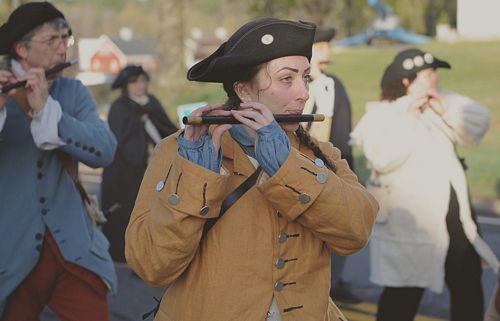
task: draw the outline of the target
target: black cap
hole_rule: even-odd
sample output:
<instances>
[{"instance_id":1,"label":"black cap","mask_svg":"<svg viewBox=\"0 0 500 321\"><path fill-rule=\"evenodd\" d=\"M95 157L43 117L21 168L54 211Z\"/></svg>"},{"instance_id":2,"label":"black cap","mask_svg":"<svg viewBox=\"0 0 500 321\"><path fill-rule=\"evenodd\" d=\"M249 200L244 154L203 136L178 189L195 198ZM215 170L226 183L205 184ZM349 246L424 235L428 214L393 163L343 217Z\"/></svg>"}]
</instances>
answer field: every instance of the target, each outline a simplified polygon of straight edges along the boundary
<instances>
[{"instance_id":1,"label":"black cap","mask_svg":"<svg viewBox=\"0 0 500 321\"><path fill-rule=\"evenodd\" d=\"M450 69L451 65L447 62L434 57L431 53L422 51L422 50L416 48L412 48L401 51L397 54L391 64L386 68L381 81L381 86L384 87L391 85L391 84L404 78L414 77L418 72L430 68L445 68Z\"/></svg>"},{"instance_id":2,"label":"black cap","mask_svg":"<svg viewBox=\"0 0 500 321\"><path fill-rule=\"evenodd\" d=\"M336 30L334 28L324 29L317 28L315 34L314 39L314 43L323 42L329 42L334 38L336 34Z\"/></svg>"},{"instance_id":3,"label":"black cap","mask_svg":"<svg viewBox=\"0 0 500 321\"><path fill-rule=\"evenodd\" d=\"M7 22L0 27L0 54L5 55L10 54L14 43L19 40L25 35L37 27L51 20L59 18L65 19L63 14L49 2L30 2L20 6L13 11L9 17Z\"/></svg>"},{"instance_id":4,"label":"black cap","mask_svg":"<svg viewBox=\"0 0 500 321\"><path fill-rule=\"evenodd\" d=\"M142 74L144 74L147 79L148 80L149 80L149 76L147 72L141 67L143 66L135 65L128 65L120 71L118 75L115 79L112 84L111 89L114 89L119 88L127 84L129 79L132 77L138 76Z\"/></svg>"},{"instance_id":5,"label":"black cap","mask_svg":"<svg viewBox=\"0 0 500 321\"><path fill-rule=\"evenodd\" d=\"M188 80L204 82L222 82L237 79L240 69L257 65L284 56L305 56L310 61L315 28L314 24L300 21L298 22L273 18L262 18L247 23L241 27L224 43L212 54L189 69L187 76Z\"/></svg>"}]
</instances>

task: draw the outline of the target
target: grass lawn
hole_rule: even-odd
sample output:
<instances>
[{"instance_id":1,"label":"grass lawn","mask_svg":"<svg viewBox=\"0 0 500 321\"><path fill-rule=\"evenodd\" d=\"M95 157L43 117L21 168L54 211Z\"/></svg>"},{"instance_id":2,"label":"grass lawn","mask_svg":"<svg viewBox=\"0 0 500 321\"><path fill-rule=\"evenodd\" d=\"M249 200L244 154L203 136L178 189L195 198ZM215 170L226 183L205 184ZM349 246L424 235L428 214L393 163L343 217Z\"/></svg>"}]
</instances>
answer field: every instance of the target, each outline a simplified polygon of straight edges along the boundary
<instances>
[{"instance_id":1,"label":"grass lawn","mask_svg":"<svg viewBox=\"0 0 500 321\"><path fill-rule=\"evenodd\" d=\"M440 58L449 62L452 66L451 70L439 69L440 84L445 88L471 97L490 109L492 116L490 128L483 141L478 147L470 148L459 148L459 154L466 159L469 168L467 172L472 196L477 199L492 198L500 199L500 132L500 42L464 42L452 44L432 43L421 47ZM330 67L330 71L335 73L342 79L349 93L353 107L353 121L355 125L363 114L365 103L371 100L376 100L380 94L379 84L383 71L397 52L404 48L400 46L388 46L386 47L365 47L341 49L334 54L334 64ZM365 180L368 175L361 150L355 149L356 169L361 181Z\"/></svg>"}]
</instances>

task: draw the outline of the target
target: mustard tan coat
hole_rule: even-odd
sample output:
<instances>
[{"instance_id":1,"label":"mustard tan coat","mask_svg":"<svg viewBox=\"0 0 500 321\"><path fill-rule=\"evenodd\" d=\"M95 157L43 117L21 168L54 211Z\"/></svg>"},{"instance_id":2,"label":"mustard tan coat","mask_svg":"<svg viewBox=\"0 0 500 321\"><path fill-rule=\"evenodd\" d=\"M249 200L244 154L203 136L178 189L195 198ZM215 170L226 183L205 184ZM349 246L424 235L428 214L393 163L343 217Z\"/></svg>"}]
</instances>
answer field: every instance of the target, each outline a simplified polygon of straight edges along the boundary
<instances>
[{"instance_id":1,"label":"mustard tan coat","mask_svg":"<svg viewBox=\"0 0 500 321\"><path fill-rule=\"evenodd\" d=\"M284 321L346 320L329 298L330 259L329 248L343 255L354 253L367 244L378 207L377 203L359 182L344 160L340 160L340 152L329 143L318 143L323 151L337 166L336 174L324 167L316 166L313 152L299 143L295 134L290 135L292 147L288 158L275 175L252 188L237 201L202 239L202 230L206 219L218 216L222 201L256 169L236 142L226 133L222 140L223 167L228 174L219 174L192 163L178 154L177 134L169 137L159 144L144 177L126 233L126 258L131 267L152 286L171 285L165 294L155 321L264 321L274 295ZM276 263L279 258L286 260L284 266L279 268ZM327 175L326 183L317 177L319 172ZM208 205L209 211L204 216L199 209ZM178 198L178 203L169 201L174 193ZM275 287L278 281L285 286L280 290Z\"/></svg>"}]
</instances>

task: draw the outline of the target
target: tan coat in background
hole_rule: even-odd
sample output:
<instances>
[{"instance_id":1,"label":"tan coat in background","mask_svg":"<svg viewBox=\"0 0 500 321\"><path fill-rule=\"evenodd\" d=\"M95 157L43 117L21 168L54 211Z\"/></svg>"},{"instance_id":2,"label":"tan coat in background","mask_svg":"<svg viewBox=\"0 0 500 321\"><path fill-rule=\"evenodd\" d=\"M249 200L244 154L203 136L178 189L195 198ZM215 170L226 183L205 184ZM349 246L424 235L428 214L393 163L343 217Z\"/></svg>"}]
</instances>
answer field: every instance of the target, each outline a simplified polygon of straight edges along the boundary
<instances>
[{"instance_id":1,"label":"tan coat in background","mask_svg":"<svg viewBox=\"0 0 500 321\"><path fill-rule=\"evenodd\" d=\"M337 174L316 164L312 150L300 145L295 134L289 135L292 146L289 156L277 173L266 181L253 187L232 206L202 240L202 230L205 219L218 216L222 200L256 170L238 144L226 133L222 141L223 167L228 174L221 175L197 165L178 155L177 135L172 135L160 143L146 172L126 234L126 258L131 267L152 286L171 285L164 296L155 321L264 321L274 296L278 304L283 320L317 321L322 320L346 320L329 298L330 266L329 248L343 255L351 254L361 249L367 244L378 207L374 199L357 180L345 161L340 159L340 152L329 143L318 143L323 151L337 166ZM210 208L205 216L199 211L204 205ZM164 182L164 187L158 192L158 182ZM326 174L326 182L320 178Z\"/></svg>"}]
</instances>

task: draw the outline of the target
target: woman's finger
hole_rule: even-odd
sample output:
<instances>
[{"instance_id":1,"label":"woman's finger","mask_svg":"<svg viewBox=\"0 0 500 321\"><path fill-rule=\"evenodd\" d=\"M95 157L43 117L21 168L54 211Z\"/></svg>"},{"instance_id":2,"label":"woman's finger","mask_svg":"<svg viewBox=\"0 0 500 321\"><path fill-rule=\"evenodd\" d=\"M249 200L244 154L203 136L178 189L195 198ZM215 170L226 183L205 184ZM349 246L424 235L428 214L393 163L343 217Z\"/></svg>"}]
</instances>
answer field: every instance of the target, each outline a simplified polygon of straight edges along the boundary
<instances>
[{"instance_id":1,"label":"woman's finger","mask_svg":"<svg viewBox=\"0 0 500 321\"><path fill-rule=\"evenodd\" d=\"M238 111L232 110L234 111L231 111L233 115L238 121L247 126L255 130L257 130L265 126L269 123L260 113L251 111Z\"/></svg>"},{"instance_id":2,"label":"woman's finger","mask_svg":"<svg viewBox=\"0 0 500 321\"><path fill-rule=\"evenodd\" d=\"M199 108L195 109L190 115L191 116L198 116L205 115L214 111L218 110L222 110L224 107L224 105L219 103L215 104L209 104Z\"/></svg>"},{"instance_id":3,"label":"woman's finger","mask_svg":"<svg viewBox=\"0 0 500 321\"><path fill-rule=\"evenodd\" d=\"M220 144L222 137L223 134L233 126L229 124L223 124L218 126L217 126L212 133L212 141L217 152L218 154L219 149L221 144Z\"/></svg>"}]
</instances>

